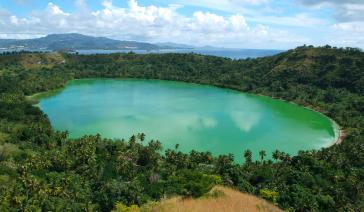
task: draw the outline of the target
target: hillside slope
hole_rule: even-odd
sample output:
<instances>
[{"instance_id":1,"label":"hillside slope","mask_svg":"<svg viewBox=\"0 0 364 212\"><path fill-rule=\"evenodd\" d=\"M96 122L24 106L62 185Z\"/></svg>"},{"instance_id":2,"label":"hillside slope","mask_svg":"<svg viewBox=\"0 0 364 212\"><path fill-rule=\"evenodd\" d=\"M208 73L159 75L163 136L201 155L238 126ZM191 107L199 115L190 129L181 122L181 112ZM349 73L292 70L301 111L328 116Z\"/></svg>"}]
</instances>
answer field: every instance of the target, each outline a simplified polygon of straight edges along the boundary
<instances>
[{"instance_id":1,"label":"hillside slope","mask_svg":"<svg viewBox=\"0 0 364 212\"><path fill-rule=\"evenodd\" d=\"M215 197L209 197L197 199L186 199L175 197L177 198L168 199L164 200L160 203L152 207L147 209L146 211L158 212L180 212L184 211L193 212L235 212L233 211L240 212L281 212L282 210L270 203L264 200L251 195L246 194L226 187L216 186L210 193L216 192L221 193L221 196Z\"/></svg>"}]
</instances>

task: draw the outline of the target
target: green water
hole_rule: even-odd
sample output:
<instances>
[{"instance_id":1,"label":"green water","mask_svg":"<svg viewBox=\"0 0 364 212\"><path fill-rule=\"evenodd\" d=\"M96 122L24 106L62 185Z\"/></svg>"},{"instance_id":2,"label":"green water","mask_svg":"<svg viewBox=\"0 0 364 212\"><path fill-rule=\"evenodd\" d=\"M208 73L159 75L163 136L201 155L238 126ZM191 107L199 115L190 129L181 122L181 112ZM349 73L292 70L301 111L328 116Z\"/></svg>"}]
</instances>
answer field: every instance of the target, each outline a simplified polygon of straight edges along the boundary
<instances>
[{"instance_id":1,"label":"green water","mask_svg":"<svg viewBox=\"0 0 364 212\"><path fill-rule=\"evenodd\" d=\"M64 90L53 92L39 96L40 100L39 106L48 115L53 127L58 130L68 130L71 137L79 137L83 135L100 133L103 137L112 138L128 138L133 134L142 132L146 134L148 139L159 139L165 148L174 148L176 144L180 144L180 150L187 152L194 150L211 152L215 155L233 153L237 161L241 163L243 151L250 148L257 160L259 150L266 150L269 156L276 148L294 155L299 150L317 149L328 146L336 139L336 129L331 121L323 115L295 105L266 97L257 96L219 88L185 83L153 80L132 80L90 79L71 81Z\"/></svg>"}]
</instances>

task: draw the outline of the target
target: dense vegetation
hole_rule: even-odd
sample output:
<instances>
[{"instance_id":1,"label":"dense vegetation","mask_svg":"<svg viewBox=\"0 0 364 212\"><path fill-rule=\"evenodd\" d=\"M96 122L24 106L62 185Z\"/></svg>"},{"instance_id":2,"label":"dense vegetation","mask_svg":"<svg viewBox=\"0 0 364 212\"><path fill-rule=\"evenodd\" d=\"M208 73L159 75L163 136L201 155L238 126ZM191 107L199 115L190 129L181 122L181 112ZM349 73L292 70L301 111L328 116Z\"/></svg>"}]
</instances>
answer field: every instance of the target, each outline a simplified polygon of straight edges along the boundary
<instances>
[{"instance_id":1,"label":"dense vegetation","mask_svg":"<svg viewBox=\"0 0 364 212\"><path fill-rule=\"evenodd\" d=\"M313 48L304 46L275 56L256 59L237 60L192 54L161 54L139 55L134 54L88 55L41 53L16 53L0 56L0 211L37 210L109 211L117 204L138 205L157 200L165 196L178 195L198 197L204 194L215 184L222 184L236 188L242 191L258 195L278 204L281 208L299 211L359 211L364 209L364 53L355 49L339 49L328 47ZM40 92L63 87L68 80L89 77L105 77L140 78L174 80L213 85L280 98L317 109L336 120L345 130L346 136L342 144L317 151L301 151L294 157L278 150L272 153L274 161L264 159L266 152L259 152L262 160L253 162L250 150L242 150L241 157L245 157L245 164L235 164L232 155L213 156L208 152L181 153L178 148L164 151L158 141L144 141L145 134L134 135L128 141L103 139L99 135L87 136L77 139L69 139L66 132L57 132L52 129L46 115L39 110L27 96Z\"/></svg>"}]
</instances>

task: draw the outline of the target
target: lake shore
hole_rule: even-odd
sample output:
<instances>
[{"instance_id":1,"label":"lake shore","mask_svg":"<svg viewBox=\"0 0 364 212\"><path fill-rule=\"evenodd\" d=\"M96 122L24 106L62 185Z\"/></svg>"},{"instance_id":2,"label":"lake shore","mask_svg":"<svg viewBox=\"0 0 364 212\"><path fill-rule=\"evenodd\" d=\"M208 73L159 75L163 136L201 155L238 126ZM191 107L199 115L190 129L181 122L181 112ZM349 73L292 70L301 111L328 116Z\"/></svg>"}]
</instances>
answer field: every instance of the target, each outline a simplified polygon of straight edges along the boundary
<instances>
[{"instance_id":1,"label":"lake shore","mask_svg":"<svg viewBox=\"0 0 364 212\"><path fill-rule=\"evenodd\" d=\"M343 129L339 129L339 134L338 138L334 144L332 145L337 145L341 144L346 136L346 134L344 130Z\"/></svg>"},{"instance_id":2,"label":"lake shore","mask_svg":"<svg viewBox=\"0 0 364 212\"><path fill-rule=\"evenodd\" d=\"M337 122L330 117L325 114L324 113L322 110L315 108L312 107L312 105L302 105L292 101L288 101L284 99L277 97L273 96L269 96L262 94L257 94L255 95L266 97L268 97L282 101L292 104L297 105L306 109L313 111L322 115L329 119L333 124L335 132L335 138L336 138L331 144L323 148L328 148L334 145L338 145L341 144L346 136L346 134L344 130ZM337 134L339 135L336 135Z\"/></svg>"}]
</instances>

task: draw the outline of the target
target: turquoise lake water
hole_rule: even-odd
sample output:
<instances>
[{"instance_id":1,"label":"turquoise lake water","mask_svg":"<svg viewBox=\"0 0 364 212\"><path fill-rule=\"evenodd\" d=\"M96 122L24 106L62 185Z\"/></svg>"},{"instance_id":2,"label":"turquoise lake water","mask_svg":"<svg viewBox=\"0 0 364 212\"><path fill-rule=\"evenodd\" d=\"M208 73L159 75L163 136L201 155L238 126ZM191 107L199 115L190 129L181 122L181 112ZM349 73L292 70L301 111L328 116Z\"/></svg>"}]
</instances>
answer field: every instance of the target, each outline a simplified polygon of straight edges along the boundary
<instances>
[{"instance_id":1,"label":"turquoise lake water","mask_svg":"<svg viewBox=\"0 0 364 212\"><path fill-rule=\"evenodd\" d=\"M40 95L40 108L48 115L53 127L58 130L68 130L71 137L80 137L87 134L95 134L100 133L103 137L112 138L128 138L134 134L144 132L147 136L147 140L154 139L160 140L165 148L174 148L177 143L182 151L188 152L192 150L209 151L215 155L233 153L237 162L241 162L244 150L251 149L256 160L260 150L266 150L268 157L276 149L294 154L299 150L317 149L328 146L335 141L337 130L330 119L320 114L296 105L265 97L247 94L227 89L177 82L153 80L119 79L89 79L72 81L61 91Z\"/></svg>"}]
</instances>

